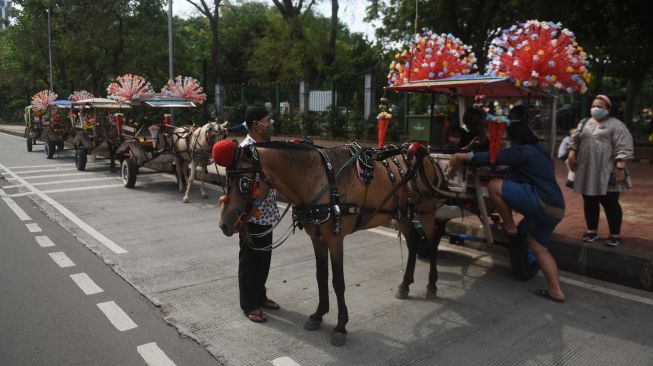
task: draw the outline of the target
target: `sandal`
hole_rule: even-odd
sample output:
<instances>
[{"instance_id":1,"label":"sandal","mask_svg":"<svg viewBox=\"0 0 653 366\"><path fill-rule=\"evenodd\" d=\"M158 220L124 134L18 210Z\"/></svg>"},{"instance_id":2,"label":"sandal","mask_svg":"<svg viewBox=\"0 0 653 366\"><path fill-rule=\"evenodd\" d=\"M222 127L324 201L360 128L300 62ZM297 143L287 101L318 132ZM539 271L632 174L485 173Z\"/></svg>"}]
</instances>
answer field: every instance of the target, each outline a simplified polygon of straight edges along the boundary
<instances>
[{"instance_id":1,"label":"sandal","mask_svg":"<svg viewBox=\"0 0 653 366\"><path fill-rule=\"evenodd\" d=\"M562 299L554 298L554 297L550 295L549 291L546 289L542 289L540 290L534 291L534 294L557 303L564 303L564 298Z\"/></svg>"},{"instance_id":2,"label":"sandal","mask_svg":"<svg viewBox=\"0 0 653 366\"><path fill-rule=\"evenodd\" d=\"M273 310L277 310L280 309L280 305L274 301L270 299L266 299L261 305L264 309L265 308Z\"/></svg>"},{"instance_id":3,"label":"sandal","mask_svg":"<svg viewBox=\"0 0 653 366\"><path fill-rule=\"evenodd\" d=\"M246 314L246 315L252 322L259 323L263 323L267 321L267 319L263 313L261 309L256 309Z\"/></svg>"}]
</instances>

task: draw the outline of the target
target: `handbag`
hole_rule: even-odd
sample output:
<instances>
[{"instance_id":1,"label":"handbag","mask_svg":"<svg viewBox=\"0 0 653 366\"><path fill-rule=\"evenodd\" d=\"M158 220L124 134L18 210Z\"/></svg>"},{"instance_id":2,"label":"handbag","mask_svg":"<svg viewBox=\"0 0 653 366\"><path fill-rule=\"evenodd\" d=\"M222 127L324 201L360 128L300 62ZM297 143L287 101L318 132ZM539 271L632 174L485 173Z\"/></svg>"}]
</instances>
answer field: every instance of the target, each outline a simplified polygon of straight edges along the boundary
<instances>
[{"instance_id":1,"label":"handbag","mask_svg":"<svg viewBox=\"0 0 653 366\"><path fill-rule=\"evenodd\" d=\"M567 165L568 170L569 170L567 178L567 181L565 182L565 186L573 190L575 177L575 172L570 169L569 165ZM578 142L577 151L581 150L580 149L581 139L582 132L589 118L586 118L581 121L581 125L580 130L578 136Z\"/></svg>"}]
</instances>

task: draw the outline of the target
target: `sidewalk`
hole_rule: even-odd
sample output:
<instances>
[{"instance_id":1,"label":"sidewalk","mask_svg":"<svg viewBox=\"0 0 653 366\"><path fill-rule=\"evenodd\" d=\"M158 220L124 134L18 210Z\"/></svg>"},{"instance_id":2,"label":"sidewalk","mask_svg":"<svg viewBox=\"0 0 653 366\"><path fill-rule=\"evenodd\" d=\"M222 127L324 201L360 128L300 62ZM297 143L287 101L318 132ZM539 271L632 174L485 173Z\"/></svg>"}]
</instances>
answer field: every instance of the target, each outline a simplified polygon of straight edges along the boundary
<instances>
[{"instance_id":1,"label":"sidewalk","mask_svg":"<svg viewBox=\"0 0 653 366\"><path fill-rule=\"evenodd\" d=\"M550 249L562 270L632 287L653 291L653 163L628 163L633 181L633 189L622 194L620 200L623 210L622 243L619 248L611 248L604 245L604 239L591 244L582 242L580 238L586 229L584 220L582 198L564 186L567 172L563 163L556 162L557 179L565 196L566 208L566 217L556 228ZM464 220L467 233L482 237L482 231L477 220L470 217ZM23 136L24 125L17 125L0 124L0 132ZM315 144L327 147L342 145L349 141L338 141L315 139ZM607 224L604 214L602 214L598 232L603 239L608 238ZM367 146L371 144L362 143L361 145ZM285 137L278 137L280 141Z\"/></svg>"}]
</instances>

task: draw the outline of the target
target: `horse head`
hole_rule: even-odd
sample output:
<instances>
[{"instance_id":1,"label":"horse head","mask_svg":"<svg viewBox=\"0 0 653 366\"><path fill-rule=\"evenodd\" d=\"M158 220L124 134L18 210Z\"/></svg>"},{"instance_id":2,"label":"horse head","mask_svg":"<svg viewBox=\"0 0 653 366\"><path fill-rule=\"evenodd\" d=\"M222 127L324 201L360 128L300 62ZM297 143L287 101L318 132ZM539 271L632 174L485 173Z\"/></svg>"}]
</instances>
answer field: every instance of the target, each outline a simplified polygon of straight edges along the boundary
<instances>
[{"instance_id":1,"label":"horse head","mask_svg":"<svg viewBox=\"0 0 653 366\"><path fill-rule=\"evenodd\" d=\"M219 225L224 234L229 237L243 228L243 224L252 216L260 215L258 208L268 194L270 187L262 180L263 174L255 145L239 147L236 140L221 140L213 146L213 159L219 165L226 167L226 194L219 198L220 216L220 221Z\"/></svg>"},{"instance_id":2,"label":"horse head","mask_svg":"<svg viewBox=\"0 0 653 366\"><path fill-rule=\"evenodd\" d=\"M208 146L211 147L217 142L226 138L228 133L227 126L229 122L228 121L221 124L214 122L209 122L207 125L207 138Z\"/></svg>"}]
</instances>

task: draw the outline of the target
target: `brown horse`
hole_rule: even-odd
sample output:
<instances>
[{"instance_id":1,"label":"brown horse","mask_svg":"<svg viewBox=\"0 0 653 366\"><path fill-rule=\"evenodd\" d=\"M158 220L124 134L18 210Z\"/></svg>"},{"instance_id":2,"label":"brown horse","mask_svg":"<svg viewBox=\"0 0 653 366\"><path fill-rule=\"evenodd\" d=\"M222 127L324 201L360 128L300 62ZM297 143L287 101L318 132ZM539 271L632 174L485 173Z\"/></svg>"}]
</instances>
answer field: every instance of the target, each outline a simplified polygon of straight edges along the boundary
<instances>
[{"instance_id":1,"label":"brown horse","mask_svg":"<svg viewBox=\"0 0 653 366\"><path fill-rule=\"evenodd\" d=\"M399 298L407 298L410 284L414 282L413 278L416 258L416 247L421 234L414 224L417 220L423 228L431 255L427 297L435 297L437 290L435 211L443 201L432 192L446 185L443 174L422 147L415 155L412 150L383 160L368 159L367 184L359 177L360 164L353 163L358 153L352 152L347 146L325 149L306 144L272 142L239 148L234 141L235 159L227 171L228 182L227 195L220 199L220 227L226 236L232 236L235 232L247 228L243 224L254 211L255 193L260 198L266 197L270 185L286 197L295 208L292 222L301 224L311 238L315 253L319 300L317 309L305 323L305 330L319 329L324 314L329 311L328 288L328 261L330 255L333 275L333 285L338 305L338 320L331 337L331 343L337 346L345 344L348 314L344 296L345 286L343 267L343 238L352 232L390 223L393 218L397 219L399 229L406 238L409 254L405 273L396 295ZM336 169L342 175L335 180Z\"/></svg>"},{"instance_id":2,"label":"brown horse","mask_svg":"<svg viewBox=\"0 0 653 366\"><path fill-rule=\"evenodd\" d=\"M227 133L226 127L228 122L221 124L214 122L210 122L200 127L192 130L187 127L180 127L175 129L172 136L172 141L174 145L176 172L179 182L179 192L185 192L182 202L187 203L190 201L190 193L195 177L197 167L201 167L200 178L200 188L202 197L207 198L208 196L204 185L205 179L205 171L206 167L209 163L211 153L211 149L217 141L226 137ZM190 164L190 172L186 167Z\"/></svg>"}]
</instances>

